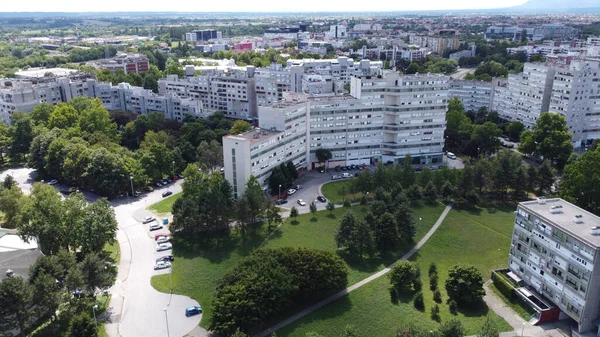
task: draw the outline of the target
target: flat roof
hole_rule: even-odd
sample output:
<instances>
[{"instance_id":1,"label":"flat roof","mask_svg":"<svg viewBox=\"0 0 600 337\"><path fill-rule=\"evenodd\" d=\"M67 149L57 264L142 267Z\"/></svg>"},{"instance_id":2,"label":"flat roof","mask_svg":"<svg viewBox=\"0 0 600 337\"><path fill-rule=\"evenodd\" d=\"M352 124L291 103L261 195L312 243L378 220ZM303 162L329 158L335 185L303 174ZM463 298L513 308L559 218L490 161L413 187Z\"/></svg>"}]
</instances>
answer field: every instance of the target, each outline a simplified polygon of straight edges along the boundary
<instances>
[{"instance_id":1,"label":"flat roof","mask_svg":"<svg viewBox=\"0 0 600 337\"><path fill-rule=\"evenodd\" d=\"M29 70L19 71L14 74L19 77L35 78L39 78L43 77L47 73L51 73L55 76L65 76L78 71L73 69L59 68L30 68Z\"/></svg>"},{"instance_id":2,"label":"flat roof","mask_svg":"<svg viewBox=\"0 0 600 337\"><path fill-rule=\"evenodd\" d=\"M600 225L600 217L560 198L549 199L523 202L519 204L522 208L538 216L549 225L556 227L564 232L596 249L600 249L600 235L592 235L592 228ZM562 211L559 213L551 213L551 207L558 207ZM577 215L581 215L581 219L582 223L575 223L573 218Z\"/></svg>"},{"instance_id":3,"label":"flat roof","mask_svg":"<svg viewBox=\"0 0 600 337\"><path fill-rule=\"evenodd\" d=\"M232 139L243 140L249 140L251 145L261 142L282 133L283 132L272 131L264 129L258 128L253 129L242 134L235 135L231 135L225 136Z\"/></svg>"}]
</instances>

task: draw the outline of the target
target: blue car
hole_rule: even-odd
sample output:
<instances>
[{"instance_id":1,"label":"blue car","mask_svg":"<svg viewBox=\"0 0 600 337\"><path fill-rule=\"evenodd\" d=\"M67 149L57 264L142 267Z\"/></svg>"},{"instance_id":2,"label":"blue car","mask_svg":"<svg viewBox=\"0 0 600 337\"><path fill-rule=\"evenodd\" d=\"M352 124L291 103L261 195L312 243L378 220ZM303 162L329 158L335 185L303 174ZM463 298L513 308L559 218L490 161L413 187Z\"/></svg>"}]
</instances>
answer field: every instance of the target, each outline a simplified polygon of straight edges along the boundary
<instances>
[{"instance_id":1,"label":"blue car","mask_svg":"<svg viewBox=\"0 0 600 337\"><path fill-rule=\"evenodd\" d=\"M199 306L193 306L186 308L186 309L185 313L186 317L191 317L189 316L197 315L202 313L202 309L201 306L197 305Z\"/></svg>"}]
</instances>

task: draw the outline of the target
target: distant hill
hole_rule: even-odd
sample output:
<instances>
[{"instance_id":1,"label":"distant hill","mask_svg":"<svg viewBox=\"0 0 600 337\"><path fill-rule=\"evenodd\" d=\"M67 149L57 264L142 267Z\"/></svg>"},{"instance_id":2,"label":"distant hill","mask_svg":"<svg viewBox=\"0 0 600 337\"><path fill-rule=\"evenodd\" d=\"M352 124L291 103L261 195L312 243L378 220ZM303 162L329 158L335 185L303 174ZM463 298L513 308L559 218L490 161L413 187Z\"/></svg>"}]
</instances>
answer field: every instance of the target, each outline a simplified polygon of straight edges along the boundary
<instances>
[{"instance_id":1,"label":"distant hill","mask_svg":"<svg viewBox=\"0 0 600 337\"><path fill-rule=\"evenodd\" d=\"M572 10L593 8L600 9L600 0L529 0L529 1L519 6L511 7L511 9L520 10L528 10L545 11Z\"/></svg>"}]
</instances>

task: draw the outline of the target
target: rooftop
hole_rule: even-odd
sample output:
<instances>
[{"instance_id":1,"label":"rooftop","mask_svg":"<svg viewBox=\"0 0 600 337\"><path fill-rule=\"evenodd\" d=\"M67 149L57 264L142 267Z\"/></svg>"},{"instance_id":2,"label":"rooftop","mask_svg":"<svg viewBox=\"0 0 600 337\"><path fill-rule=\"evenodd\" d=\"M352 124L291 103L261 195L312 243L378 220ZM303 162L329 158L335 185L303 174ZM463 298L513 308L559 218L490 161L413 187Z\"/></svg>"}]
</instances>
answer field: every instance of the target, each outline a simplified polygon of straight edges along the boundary
<instances>
[{"instance_id":1,"label":"rooftop","mask_svg":"<svg viewBox=\"0 0 600 337\"><path fill-rule=\"evenodd\" d=\"M600 217L597 216L560 198L555 198L551 199L544 199L540 200L523 202L519 204L522 208L535 214L547 222L548 225L556 227L575 238L582 241L596 249L600 249L600 235L596 235L592 234L592 228L600 227ZM573 220L578 219L578 224Z\"/></svg>"},{"instance_id":2,"label":"rooftop","mask_svg":"<svg viewBox=\"0 0 600 337\"><path fill-rule=\"evenodd\" d=\"M16 72L15 75L18 77L33 78L37 78L44 77L46 73L51 73L55 76L65 76L78 71L73 69L59 68L29 68L31 69Z\"/></svg>"},{"instance_id":3,"label":"rooftop","mask_svg":"<svg viewBox=\"0 0 600 337\"><path fill-rule=\"evenodd\" d=\"M271 138L281 133L282 132L272 131L268 130L259 128L254 128L254 129L238 135L229 135L225 137L238 140L250 140L250 146L261 142Z\"/></svg>"}]
</instances>

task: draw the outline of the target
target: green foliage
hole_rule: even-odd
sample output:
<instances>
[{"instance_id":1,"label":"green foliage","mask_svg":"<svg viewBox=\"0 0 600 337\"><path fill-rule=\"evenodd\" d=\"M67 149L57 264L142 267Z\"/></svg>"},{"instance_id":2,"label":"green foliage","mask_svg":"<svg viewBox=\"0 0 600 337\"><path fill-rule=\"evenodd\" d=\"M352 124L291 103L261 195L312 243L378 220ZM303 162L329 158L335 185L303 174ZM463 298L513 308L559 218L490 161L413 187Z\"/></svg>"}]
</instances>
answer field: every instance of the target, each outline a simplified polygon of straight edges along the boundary
<instances>
[{"instance_id":1,"label":"green foliage","mask_svg":"<svg viewBox=\"0 0 600 337\"><path fill-rule=\"evenodd\" d=\"M425 310L425 306L422 291L421 293L420 291L416 293L413 299L413 304L416 310L423 311Z\"/></svg>"},{"instance_id":2,"label":"green foliage","mask_svg":"<svg viewBox=\"0 0 600 337\"><path fill-rule=\"evenodd\" d=\"M573 151L572 138L572 134L568 132L567 123L565 117L559 114L549 113L542 113L536 121L535 125L531 131L527 130L521 134L521 143L518 148L520 152L530 155L540 156L554 164L557 168L562 169Z\"/></svg>"},{"instance_id":3,"label":"green foliage","mask_svg":"<svg viewBox=\"0 0 600 337\"><path fill-rule=\"evenodd\" d=\"M252 129L252 127L247 121L241 120L236 120L233 125L229 131L230 134L235 135L242 134Z\"/></svg>"},{"instance_id":4,"label":"green foliage","mask_svg":"<svg viewBox=\"0 0 600 337\"><path fill-rule=\"evenodd\" d=\"M69 330L67 335L71 337L91 337L98 336L98 329L97 325L94 320L88 312L81 312L72 318L70 323Z\"/></svg>"},{"instance_id":5,"label":"green foliage","mask_svg":"<svg viewBox=\"0 0 600 337\"><path fill-rule=\"evenodd\" d=\"M389 274L390 283L393 288L399 293L412 290L413 286L414 280L418 278L417 273L416 266L412 263L408 261L398 261L391 270Z\"/></svg>"},{"instance_id":6,"label":"green foliage","mask_svg":"<svg viewBox=\"0 0 600 337\"><path fill-rule=\"evenodd\" d=\"M299 214L299 213L296 207L294 205L290 210L290 217L294 219L296 219Z\"/></svg>"},{"instance_id":7,"label":"green foliage","mask_svg":"<svg viewBox=\"0 0 600 337\"><path fill-rule=\"evenodd\" d=\"M600 148L587 151L573 162L566 165L561 182L560 193L562 197L595 214L600 216L600 175L597 174L600 172Z\"/></svg>"},{"instance_id":8,"label":"green foliage","mask_svg":"<svg viewBox=\"0 0 600 337\"><path fill-rule=\"evenodd\" d=\"M485 321L481 328L481 332L476 336L478 337L499 337L499 332L493 320L488 316L487 316Z\"/></svg>"},{"instance_id":9,"label":"green foliage","mask_svg":"<svg viewBox=\"0 0 600 337\"><path fill-rule=\"evenodd\" d=\"M473 266L456 265L450 268L446 281L445 286L449 299L455 300L458 305L469 307L480 302L485 294L483 287L483 279L481 273Z\"/></svg>"},{"instance_id":10,"label":"green foliage","mask_svg":"<svg viewBox=\"0 0 600 337\"><path fill-rule=\"evenodd\" d=\"M0 303L3 303L0 307L0 313L3 315L15 315L17 321L19 325L19 329L23 332L26 327L27 321L31 314L28 309L28 305L32 298L32 290L29 284L20 276L14 276L4 279L0 284Z\"/></svg>"},{"instance_id":11,"label":"green foliage","mask_svg":"<svg viewBox=\"0 0 600 337\"><path fill-rule=\"evenodd\" d=\"M458 312L458 306L455 300L450 300L448 301L449 309L450 313L454 315L456 315Z\"/></svg>"},{"instance_id":12,"label":"green foliage","mask_svg":"<svg viewBox=\"0 0 600 337\"><path fill-rule=\"evenodd\" d=\"M333 202L329 201L328 202L326 208L330 213L331 216L332 214L332 213L335 208L335 204Z\"/></svg>"},{"instance_id":13,"label":"green foliage","mask_svg":"<svg viewBox=\"0 0 600 337\"><path fill-rule=\"evenodd\" d=\"M493 283L495 286L507 299L512 300L516 299L515 289L509 281L505 279L505 278L502 274L498 273L494 273L493 277L492 278Z\"/></svg>"},{"instance_id":14,"label":"green foliage","mask_svg":"<svg viewBox=\"0 0 600 337\"><path fill-rule=\"evenodd\" d=\"M317 159L319 163L322 163L332 159L332 154L330 150L329 149L319 148L315 150L315 154Z\"/></svg>"},{"instance_id":15,"label":"green foliage","mask_svg":"<svg viewBox=\"0 0 600 337\"><path fill-rule=\"evenodd\" d=\"M258 329L274 321L272 316L295 305L313 303L326 296L345 287L347 283L347 268L343 261L333 253L318 250L283 248L274 250L260 250L245 259L236 267L224 276L218 287L213 300L214 311L211 329L222 335L230 334L237 329L246 332L254 332Z\"/></svg>"},{"instance_id":16,"label":"green foliage","mask_svg":"<svg viewBox=\"0 0 600 337\"><path fill-rule=\"evenodd\" d=\"M436 304L431 309L431 311L430 315L431 319L437 322L441 322L440 311L438 304Z\"/></svg>"},{"instance_id":17,"label":"green foliage","mask_svg":"<svg viewBox=\"0 0 600 337\"><path fill-rule=\"evenodd\" d=\"M442 303L442 297L441 293L439 289L435 289L433 292L433 300L437 303Z\"/></svg>"},{"instance_id":18,"label":"green foliage","mask_svg":"<svg viewBox=\"0 0 600 337\"><path fill-rule=\"evenodd\" d=\"M464 337L465 335L465 331L463 326L460 320L456 318L454 318L450 320L445 322L441 325L439 329L440 335L442 337Z\"/></svg>"}]
</instances>

